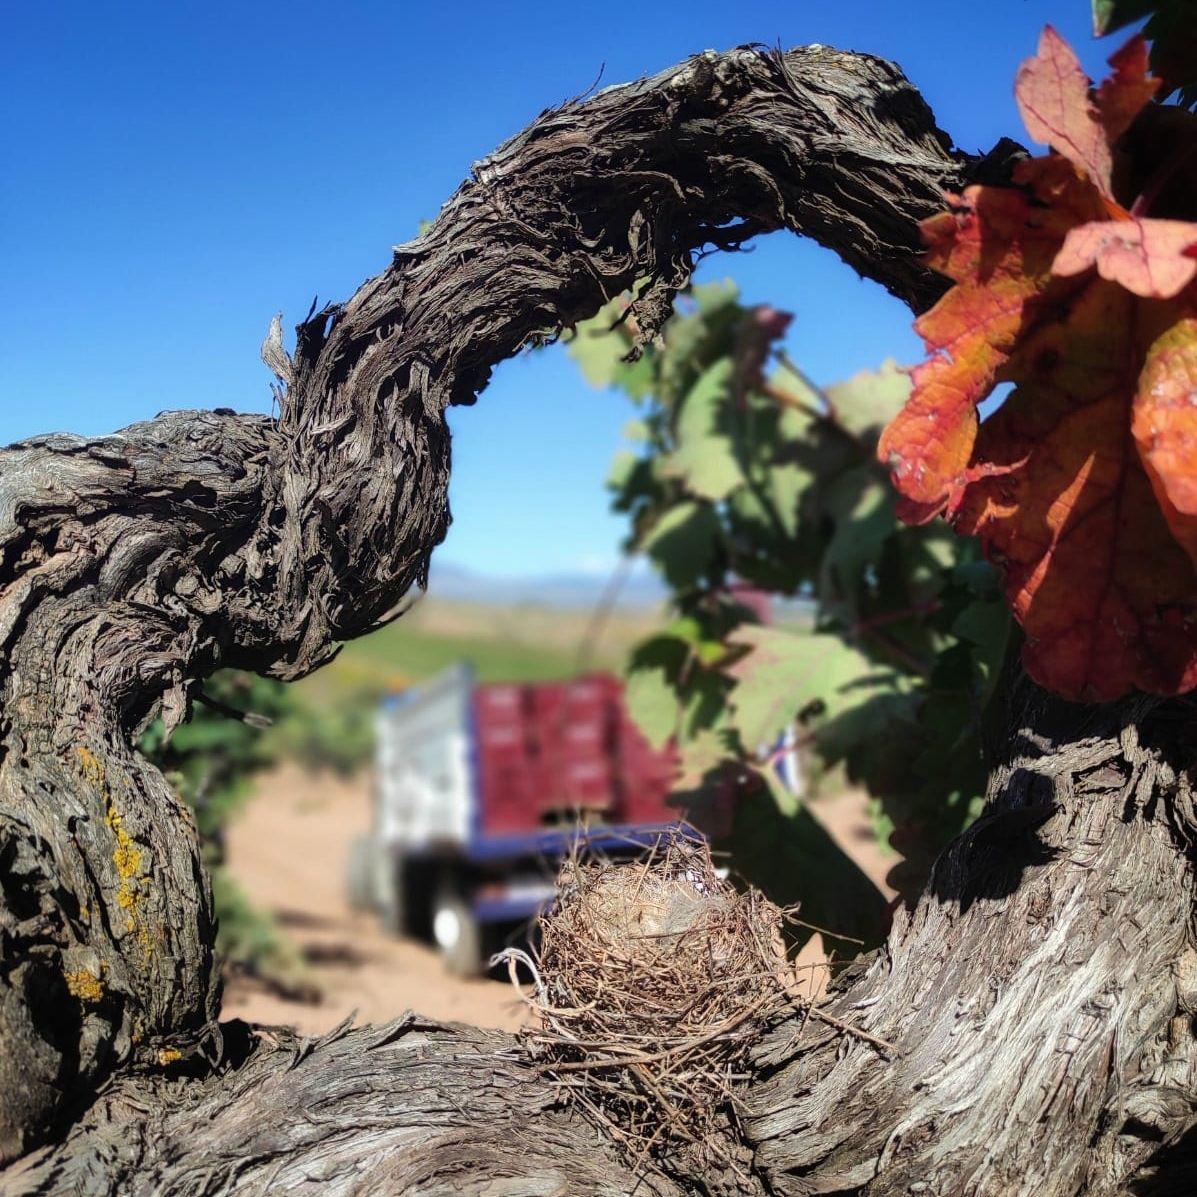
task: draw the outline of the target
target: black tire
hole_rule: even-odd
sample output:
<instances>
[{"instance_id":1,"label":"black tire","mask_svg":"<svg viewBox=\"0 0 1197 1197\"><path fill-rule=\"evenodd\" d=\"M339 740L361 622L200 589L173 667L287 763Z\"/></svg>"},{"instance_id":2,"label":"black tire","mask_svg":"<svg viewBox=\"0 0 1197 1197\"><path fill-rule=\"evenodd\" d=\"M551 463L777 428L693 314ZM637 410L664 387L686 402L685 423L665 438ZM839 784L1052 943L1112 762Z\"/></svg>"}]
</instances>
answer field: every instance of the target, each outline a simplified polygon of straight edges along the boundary
<instances>
[{"instance_id":1,"label":"black tire","mask_svg":"<svg viewBox=\"0 0 1197 1197\"><path fill-rule=\"evenodd\" d=\"M375 844L372 836L364 835L356 838L351 843L347 861L345 879L347 900L351 909L359 911L372 910L375 905Z\"/></svg>"},{"instance_id":2,"label":"black tire","mask_svg":"<svg viewBox=\"0 0 1197 1197\"><path fill-rule=\"evenodd\" d=\"M432 934L447 972L456 977L477 977L485 971L483 930L474 913L468 898L454 884L444 884L439 889L432 908Z\"/></svg>"},{"instance_id":3,"label":"black tire","mask_svg":"<svg viewBox=\"0 0 1197 1197\"><path fill-rule=\"evenodd\" d=\"M397 936L409 936L412 932L409 904L409 884L408 871L402 857L388 852L385 860L376 863L379 882L378 908L382 925L389 932Z\"/></svg>"}]
</instances>

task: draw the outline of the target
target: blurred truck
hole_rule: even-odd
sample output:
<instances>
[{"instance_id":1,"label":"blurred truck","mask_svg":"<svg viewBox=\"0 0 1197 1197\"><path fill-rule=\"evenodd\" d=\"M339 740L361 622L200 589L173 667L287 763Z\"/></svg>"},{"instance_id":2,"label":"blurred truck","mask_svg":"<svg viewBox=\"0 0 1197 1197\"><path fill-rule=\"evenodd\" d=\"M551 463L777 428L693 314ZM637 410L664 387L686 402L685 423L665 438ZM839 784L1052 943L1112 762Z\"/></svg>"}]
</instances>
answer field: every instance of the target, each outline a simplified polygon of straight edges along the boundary
<instances>
[{"instance_id":1,"label":"blurred truck","mask_svg":"<svg viewBox=\"0 0 1197 1197\"><path fill-rule=\"evenodd\" d=\"M637 854L678 817L666 802L677 767L673 751L652 749L625 711L622 682L608 675L593 674L562 682L478 685L468 665L458 665L423 684L385 699L378 714L373 823L371 834L355 844L349 871L350 899L357 908L375 908L391 931L435 942L449 971L462 976L480 972L504 933L514 933L552 899L554 878L560 862L580 842L611 857Z\"/></svg>"}]
</instances>

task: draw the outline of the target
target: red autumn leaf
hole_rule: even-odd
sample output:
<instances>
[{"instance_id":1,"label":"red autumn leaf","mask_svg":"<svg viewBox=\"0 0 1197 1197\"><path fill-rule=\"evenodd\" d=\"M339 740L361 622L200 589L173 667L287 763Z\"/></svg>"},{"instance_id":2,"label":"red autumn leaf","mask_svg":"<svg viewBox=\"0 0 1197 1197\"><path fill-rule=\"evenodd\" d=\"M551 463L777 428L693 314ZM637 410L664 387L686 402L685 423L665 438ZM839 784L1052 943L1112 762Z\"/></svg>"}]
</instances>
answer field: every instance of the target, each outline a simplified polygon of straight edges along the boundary
<instances>
[{"instance_id":1,"label":"red autumn leaf","mask_svg":"<svg viewBox=\"0 0 1197 1197\"><path fill-rule=\"evenodd\" d=\"M923 235L929 246L927 264L959 284L914 324L934 356L911 372L914 386L906 406L884 431L879 448L881 459L889 463L899 490L908 501L923 505L925 519L935 514L962 484L977 430L976 406L993 388L998 372L1036 309L1067 285L1052 280L1052 265L1070 228L1105 215L1100 199L1064 159L1039 159L1021 164L1014 177L1030 191L976 186L952 200L953 210L924 222Z\"/></svg>"},{"instance_id":2,"label":"red autumn leaf","mask_svg":"<svg viewBox=\"0 0 1197 1197\"><path fill-rule=\"evenodd\" d=\"M1173 694L1197 685L1197 572L1169 529L1129 430L1143 356L1155 333L1134 320L1138 301L1118 285L1097 281L1085 289L1062 320L1045 324L1012 355L1008 373L1019 385L981 430L976 454L992 471L967 485L955 514L957 530L978 535L988 558L1001 567L1008 601L1025 632L1024 665L1035 680L1066 697L1088 701L1110 700L1132 687ZM1158 304L1157 321L1167 322L1174 314Z\"/></svg>"},{"instance_id":3,"label":"red autumn leaf","mask_svg":"<svg viewBox=\"0 0 1197 1197\"><path fill-rule=\"evenodd\" d=\"M1161 81L1149 74L1150 48L1145 36L1137 35L1112 55L1108 61L1114 71L1113 75L1102 82L1097 92L1097 106L1108 141L1113 144L1127 129L1141 110L1158 92Z\"/></svg>"},{"instance_id":4,"label":"red autumn leaf","mask_svg":"<svg viewBox=\"0 0 1197 1197\"><path fill-rule=\"evenodd\" d=\"M1035 140L1046 143L1088 175L1104 196L1112 197L1111 179L1113 164L1112 145L1157 90L1160 82L1147 76L1147 45L1139 35L1109 59L1116 72L1104 82L1095 99L1090 92L1090 82L1073 51L1051 26L1047 26L1041 37L1037 55L1021 65L1016 81L1016 99L1027 130Z\"/></svg>"},{"instance_id":5,"label":"red autumn leaf","mask_svg":"<svg viewBox=\"0 0 1197 1197\"><path fill-rule=\"evenodd\" d=\"M1149 347L1138 383L1132 432L1164 516L1174 536L1193 560L1197 562L1197 316L1190 316L1175 323Z\"/></svg>"},{"instance_id":6,"label":"red autumn leaf","mask_svg":"<svg viewBox=\"0 0 1197 1197\"><path fill-rule=\"evenodd\" d=\"M1090 97L1090 82L1073 51L1049 25L1042 33L1037 55L1022 64L1016 78L1015 93L1021 115L1030 135L1068 158L1103 188L1108 189L1112 166L1110 147L1096 105Z\"/></svg>"},{"instance_id":7,"label":"red autumn leaf","mask_svg":"<svg viewBox=\"0 0 1197 1197\"><path fill-rule=\"evenodd\" d=\"M1116 282L1143 298L1171 299L1180 294L1197 275L1197 225L1185 221L1133 218L1084 224L1070 231L1053 265L1053 273L1062 276L1077 275L1094 266L1103 278Z\"/></svg>"},{"instance_id":8,"label":"red autumn leaf","mask_svg":"<svg viewBox=\"0 0 1197 1197\"><path fill-rule=\"evenodd\" d=\"M929 263L957 284L916 324L932 356L914 371L911 400L882 436L879 452L890 463L904 519L923 520L942 510L961 532L977 535L987 556L1002 572L1008 602L1026 633L1024 664L1035 679L1069 699L1108 700L1134 687L1174 694L1197 684L1197 224L1146 217L1152 195L1141 197L1133 217L1110 192L1111 146L1154 91L1140 39L1113 57L1114 77L1093 97L1072 53L1050 29L1019 78L1019 99L1030 128L1060 153L1020 164L1011 188L975 187L950 200L951 211L925 224ZM978 426L977 405L1004 381L1016 386L1001 408Z\"/></svg>"}]
</instances>

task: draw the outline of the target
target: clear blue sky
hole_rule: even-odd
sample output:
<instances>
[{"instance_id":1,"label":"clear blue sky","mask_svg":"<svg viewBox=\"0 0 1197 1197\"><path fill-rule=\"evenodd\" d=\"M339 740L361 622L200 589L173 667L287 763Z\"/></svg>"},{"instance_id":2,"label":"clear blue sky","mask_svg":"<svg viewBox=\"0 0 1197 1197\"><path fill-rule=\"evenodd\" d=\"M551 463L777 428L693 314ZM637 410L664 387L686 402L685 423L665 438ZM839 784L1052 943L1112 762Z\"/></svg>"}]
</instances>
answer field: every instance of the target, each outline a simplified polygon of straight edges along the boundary
<instances>
[{"instance_id":1,"label":"clear blue sky","mask_svg":"<svg viewBox=\"0 0 1197 1197\"><path fill-rule=\"evenodd\" d=\"M1092 74L1115 46L1089 38L1087 0L856 0L714 3L707 0L612 5L369 2L129 0L108 4L51 1L7 5L0 57L0 304L0 444L49 430L103 433L166 408L205 407L269 410L268 377L256 354L272 313L281 309L289 328L313 299L341 299L388 262L389 248L431 217L476 160L548 106L588 88L602 67L604 85L655 71L695 51L756 41L787 46L817 42L877 53L900 61L960 146L986 149L1003 134L1022 136L1010 89L1015 70L1048 20L1076 45ZM623 524L608 513L601 483L629 412L623 399L586 389L562 349L506 363L476 407L455 411L454 527L440 555L483 572L516 574L600 567L614 555ZM910 363L920 354L905 310L825 253L788 235L774 235L750 255L710 259L703 277L736 277L748 297L795 310L789 349L818 381L829 382L890 355Z\"/></svg>"}]
</instances>

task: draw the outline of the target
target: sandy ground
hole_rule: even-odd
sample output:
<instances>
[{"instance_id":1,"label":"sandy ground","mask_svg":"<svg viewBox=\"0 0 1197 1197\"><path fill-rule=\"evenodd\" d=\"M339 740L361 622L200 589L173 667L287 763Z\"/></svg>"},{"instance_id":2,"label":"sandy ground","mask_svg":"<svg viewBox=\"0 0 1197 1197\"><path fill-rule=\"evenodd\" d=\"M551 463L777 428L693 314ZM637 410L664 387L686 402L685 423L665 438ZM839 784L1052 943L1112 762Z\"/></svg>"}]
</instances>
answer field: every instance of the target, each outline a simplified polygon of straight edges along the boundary
<instances>
[{"instance_id":1,"label":"sandy ground","mask_svg":"<svg viewBox=\"0 0 1197 1197\"><path fill-rule=\"evenodd\" d=\"M275 915L281 929L299 948L322 998L314 1004L287 999L244 977L233 977L226 989L222 1017L242 1017L248 1021L292 1025L307 1035L328 1030L356 1009L358 1022L382 1022L411 1009L441 1019L506 1029L520 1026L525 1008L508 984L486 980L462 980L445 975L435 950L422 944L389 936L371 915L350 910L345 893L345 868L351 841L370 826L368 777L346 781L327 774L311 774L289 765L263 778L258 791L229 830L227 844L230 869L253 903Z\"/></svg>"},{"instance_id":2,"label":"sandy ground","mask_svg":"<svg viewBox=\"0 0 1197 1197\"><path fill-rule=\"evenodd\" d=\"M273 913L282 931L298 946L321 997L313 1003L285 998L247 977L231 977L225 996L223 1015L260 1023L292 1025L307 1035L326 1031L356 1010L358 1022L381 1022L412 1009L433 1017L510 1030L522 1024L525 1008L508 984L489 980L462 980L446 975L433 948L386 934L372 916L350 910L345 895L345 866L351 841L370 826L368 777L346 781L288 766L263 777L256 794L228 832L229 867L254 904ZM848 792L818 800L813 809L839 842L880 886L894 859L879 852L869 827L865 797ZM821 947L816 936L800 956L816 991L823 973Z\"/></svg>"}]
</instances>

